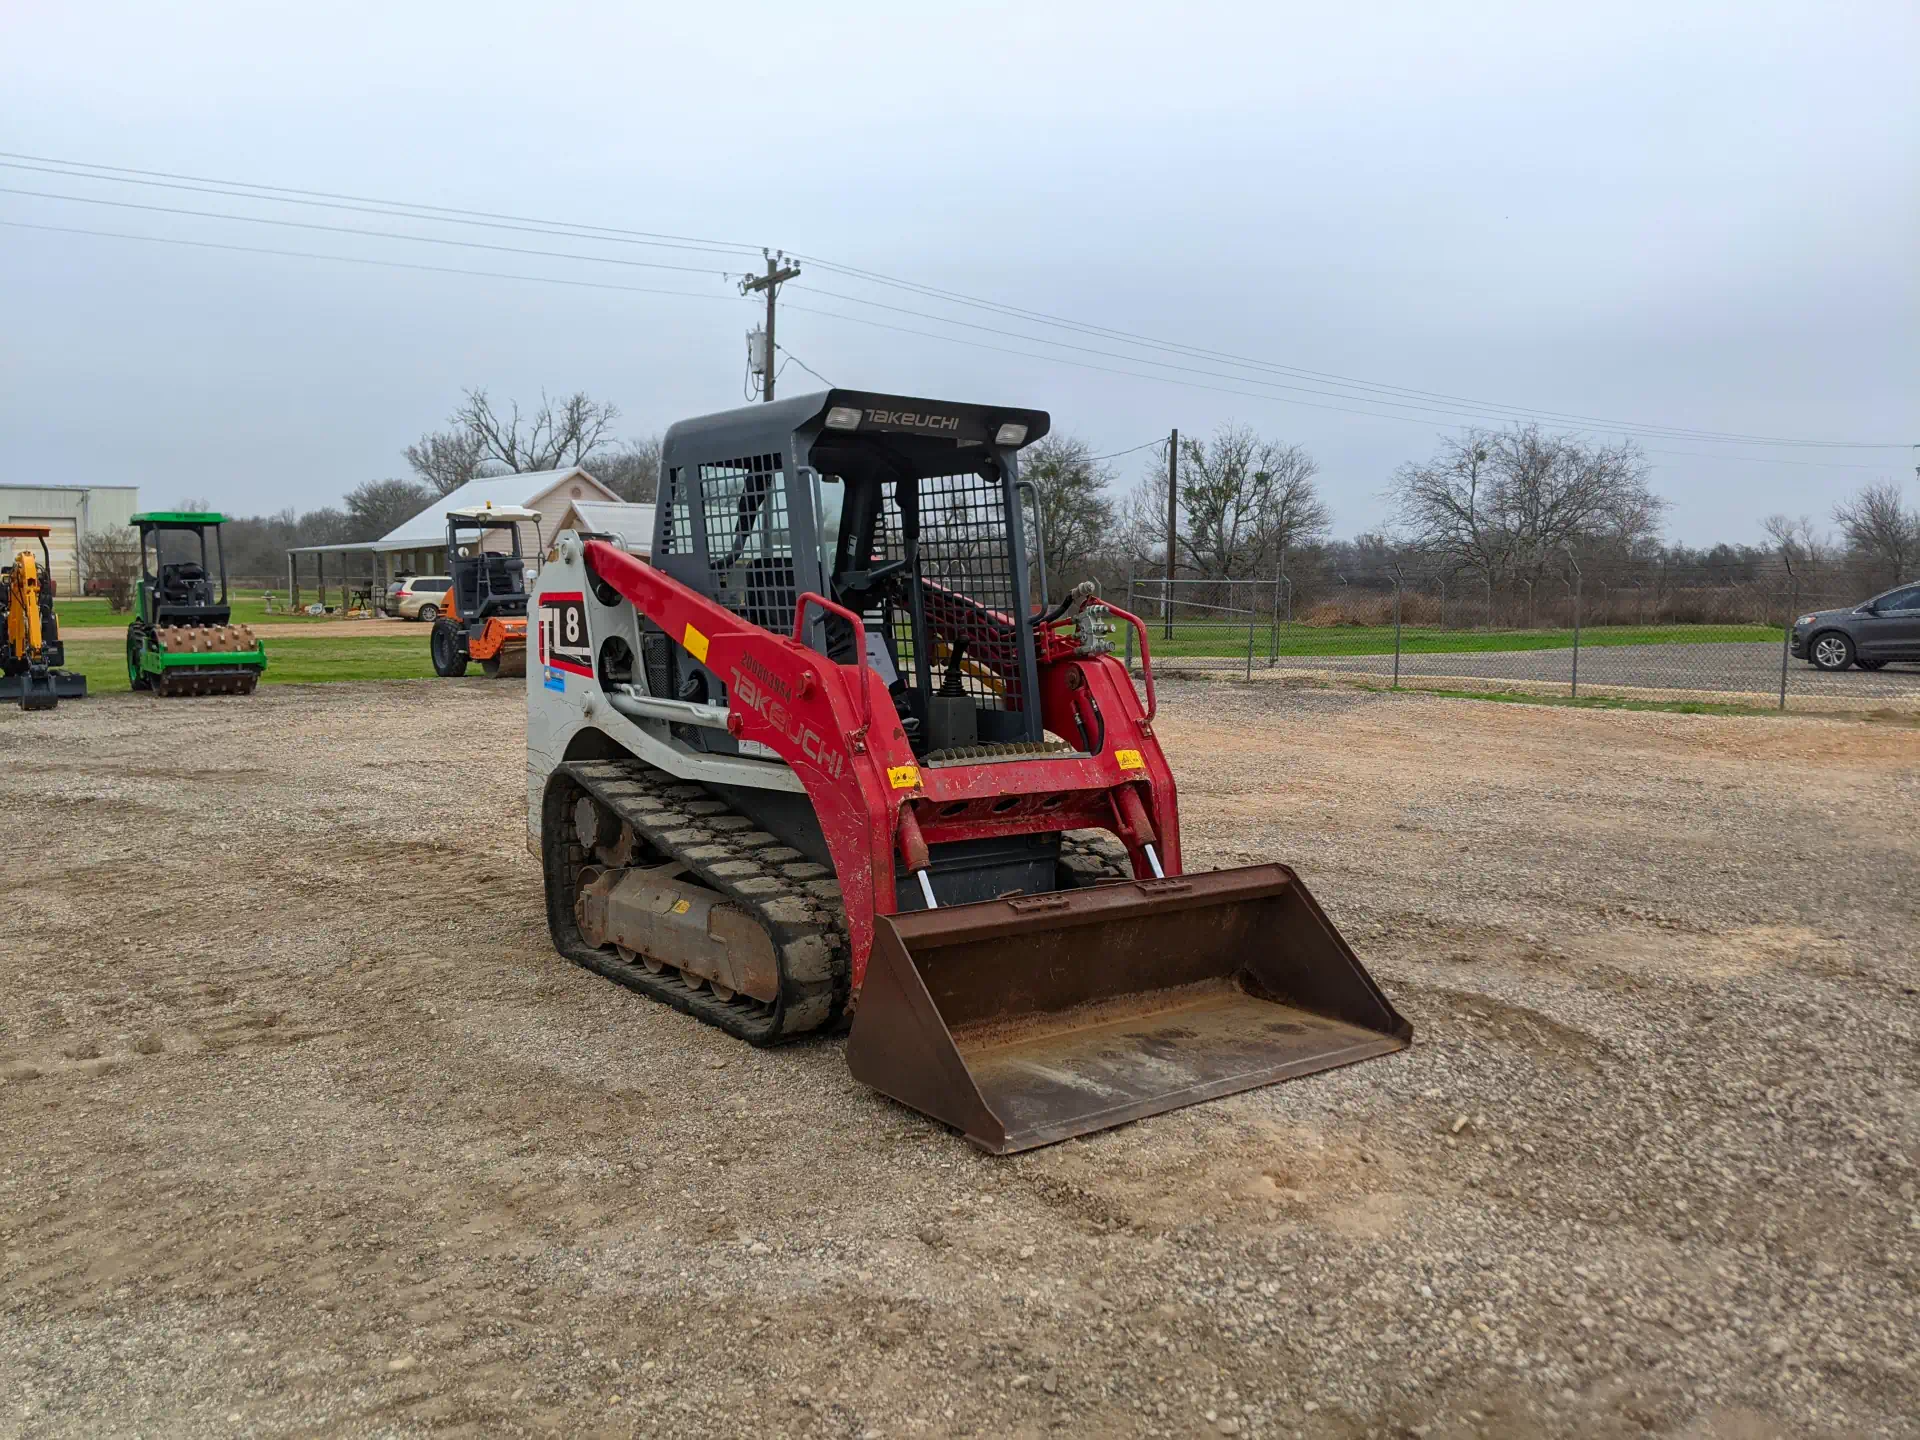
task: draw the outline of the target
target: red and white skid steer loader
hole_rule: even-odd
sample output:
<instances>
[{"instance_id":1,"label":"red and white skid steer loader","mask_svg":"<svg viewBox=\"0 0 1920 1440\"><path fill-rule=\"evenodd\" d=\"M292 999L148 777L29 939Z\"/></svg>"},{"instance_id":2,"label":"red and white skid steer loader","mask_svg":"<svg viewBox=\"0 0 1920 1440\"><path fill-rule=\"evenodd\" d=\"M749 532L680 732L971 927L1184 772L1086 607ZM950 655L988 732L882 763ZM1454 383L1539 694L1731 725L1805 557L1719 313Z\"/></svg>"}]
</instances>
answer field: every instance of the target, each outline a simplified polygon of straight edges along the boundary
<instances>
[{"instance_id":1,"label":"red and white skid steer loader","mask_svg":"<svg viewBox=\"0 0 1920 1440\"><path fill-rule=\"evenodd\" d=\"M1052 605L1029 578L1017 456L1049 426L1044 412L833 390L679 423L666 434L651 564L592 534L561 533L540 572L528 677L529 842L541 860L555 946L579 964L760 1045L852 1020L846 1058L855 1077L1003 1154L1407 1047L1410 1032L1293 872L1278 863L1191 873L1183 868L1174 781L1154 734L1155 701L1145 628L1082 586ZM1116 622L1138 629L1144 697L1107 642Z\"/></svg>"}]
</instances>

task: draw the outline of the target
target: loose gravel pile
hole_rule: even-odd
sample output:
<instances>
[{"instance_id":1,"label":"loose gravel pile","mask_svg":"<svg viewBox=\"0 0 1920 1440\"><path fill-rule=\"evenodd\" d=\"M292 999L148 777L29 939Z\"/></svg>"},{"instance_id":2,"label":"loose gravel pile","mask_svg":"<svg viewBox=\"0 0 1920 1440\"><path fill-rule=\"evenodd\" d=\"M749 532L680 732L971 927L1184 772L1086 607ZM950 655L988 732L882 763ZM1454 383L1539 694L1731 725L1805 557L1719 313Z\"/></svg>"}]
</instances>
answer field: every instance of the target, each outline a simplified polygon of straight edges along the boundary
<instances>
[{"instance_id":1,"label":"loose gravel pile","mask_svg":"<svg viewBox=\"0 0 1920 1440\"><path fill-rule=\"evenodd\" d=\"M524 829L523 719L517 689L480 681L287 688L194 703L103 697L0 720L0 856L0 1435L579 1434L689 1436L1779 1436L1920 1434L1920 730L1847 721L1627 714L1217 683L1168 683L1159 730L1180 778L1190 868L1276 858L1295 865L1418 1033L1412 1051L1008 1159L992 1159L850 1080L836 1039L758 1052L565 963L551 951Z\"/></svg>"}]
</instances>

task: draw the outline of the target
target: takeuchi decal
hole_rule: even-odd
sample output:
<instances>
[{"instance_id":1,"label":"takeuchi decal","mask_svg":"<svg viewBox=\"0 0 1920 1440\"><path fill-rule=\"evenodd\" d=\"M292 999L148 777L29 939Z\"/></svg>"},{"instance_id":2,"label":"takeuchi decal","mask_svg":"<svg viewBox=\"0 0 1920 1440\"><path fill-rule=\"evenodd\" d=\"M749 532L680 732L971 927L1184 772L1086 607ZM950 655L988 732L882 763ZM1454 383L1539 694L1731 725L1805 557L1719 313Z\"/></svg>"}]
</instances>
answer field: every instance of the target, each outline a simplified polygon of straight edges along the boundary
<instances>
[{"instance_id":1,"label":"takeuchi decal","mask_svg":"<svg viewBox=\"0 0 1920 1440\"><path fill-rule=\"evenodd\" d=\"M755 713L782 734L810 760L835 779L844 775L847 765L846 757L841 751L829 747L820 733L791 712L784 703L755 678L737 668L732 671L731 698L734 703Z\"/></svg>"}]
</instances>

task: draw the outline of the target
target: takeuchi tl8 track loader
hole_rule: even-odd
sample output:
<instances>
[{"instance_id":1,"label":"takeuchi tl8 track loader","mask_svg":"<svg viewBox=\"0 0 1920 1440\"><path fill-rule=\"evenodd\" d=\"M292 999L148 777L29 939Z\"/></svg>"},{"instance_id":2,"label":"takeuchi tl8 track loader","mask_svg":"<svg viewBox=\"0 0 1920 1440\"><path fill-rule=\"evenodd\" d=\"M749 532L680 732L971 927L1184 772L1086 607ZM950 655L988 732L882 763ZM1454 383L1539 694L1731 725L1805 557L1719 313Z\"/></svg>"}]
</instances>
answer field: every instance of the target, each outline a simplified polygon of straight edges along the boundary
<instances>
[{"instance_id":1,"label":"takeuchi tl8 track loader","mask_svg":"<svg viewBox=\"0 0 1920 1440\"><path fill-rule=\"evenodd\" d=\"M1155 696L1144 627L1082 586L1032 605L1017 456L1049 427L1046 413L834 390L682 422L666 434L651 565L594 534L560 534L538 576L535 661L528 676L530 842L543 861L549 923L557 949L583 966L760 1045L852 1020L846 1060L857 1079L951 1126L988 1152L1012 1152L1404 1048L1412 1034L1293 872L1278 863L1202 873L1184 869L1173 779L1154 734ZM1136 628L1145 696L1108 646L1114 624Z\"/></svg>"},{"instance_id":2,"label":"takeuchi tl8 track loader","mask_svg":"<svg viewBox=\"0 0 1920 1440\"><path fill-rule=\"evenodd\" d=\"M126 654L130 689L164 696L251 695L267 665L265 647L246 624L232 624L221 531L222 514L198 512L149 512L131 517L140 537L141 574L136 593L136 614L127 631ZM215 544L209 551L209 531Z\"/></svg>"},{"instance_id":3,"label":"takeuchi tl8 track loader","mask_svg":"<svg viewBox=\"0 0 1920 1440\"><path fill-rule=\"evenodd\" d=\"M464 676L470 660L478 660L486 677L520 677L526 672L526 621L528 601L521 536L523 524L538 526L539 513L521 507L488 505L447 511L446 567L452 581L445 612L435 620L430 637L430 653L436 674L442 677ZM488 538L495 535L505 536L508 548L504 553L485 549Z\"/></svg>"},{"instance_id":4,"label":"takeuchi tl8 track loader","mask_svg":"<svg viewBox=\"0 0 1920 1440\"><path fill-rule=\"evenodd\" d=\"M62 670L65 659L55 611L56 584L51 574L50 527L31 524L2 524L0 532L0 620L0 699L15 699L23 710L52 710L60 700L86 696L86 677ZM31 542L38 542L38 555Z\"/></svg>"}]
</instances>

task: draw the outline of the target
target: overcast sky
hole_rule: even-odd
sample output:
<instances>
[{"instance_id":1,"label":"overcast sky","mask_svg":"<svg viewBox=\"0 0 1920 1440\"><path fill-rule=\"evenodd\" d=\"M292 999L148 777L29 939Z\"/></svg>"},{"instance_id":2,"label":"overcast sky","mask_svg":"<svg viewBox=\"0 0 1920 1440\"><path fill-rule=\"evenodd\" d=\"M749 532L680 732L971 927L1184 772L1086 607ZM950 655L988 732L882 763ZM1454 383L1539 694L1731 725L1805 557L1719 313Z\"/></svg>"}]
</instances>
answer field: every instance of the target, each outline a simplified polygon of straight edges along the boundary
<instances>
[{"instance_id":1,"label":"overcast sky","mask_svg":"<svg viewBox=\"0 0 1920 1440\"><path fill-rule=\"evenodd\" d=\"M0 0L0 150L28 155L769 246L1094 326L1383 387L1680 430L1824 441L1920 443L1920 6L1890 3L1412 4L637 5L632 3L157 4ZM627 435L740 402L750 306L733 282L747 256L420 222L5 168L0 187L610 258L558 259L0 193L0 480L138 483L152 505L195 495L242 514L332 503L361 480L406 473L401 451L475 385L502 399L584 388L619 405ZM1385 478L1476 406L1386 412L1382 391L1124 344L854 279L813 263L783 294L779 338L794 358L843 386L1037 406L1105 452L1236 420L1313 452L1341 534L1382 525ZM1753 540L1770 511L1827 516L1836 497L1883 476L1914 483L1915 449L1823 449L1645 437L1674 538ZM678 292L670 295L362 265L19 228L20 222ZM795 364L782 391L818 388ZM1114 462L1132 482L1144 455Z\"/></svg>"}]
</instances>

